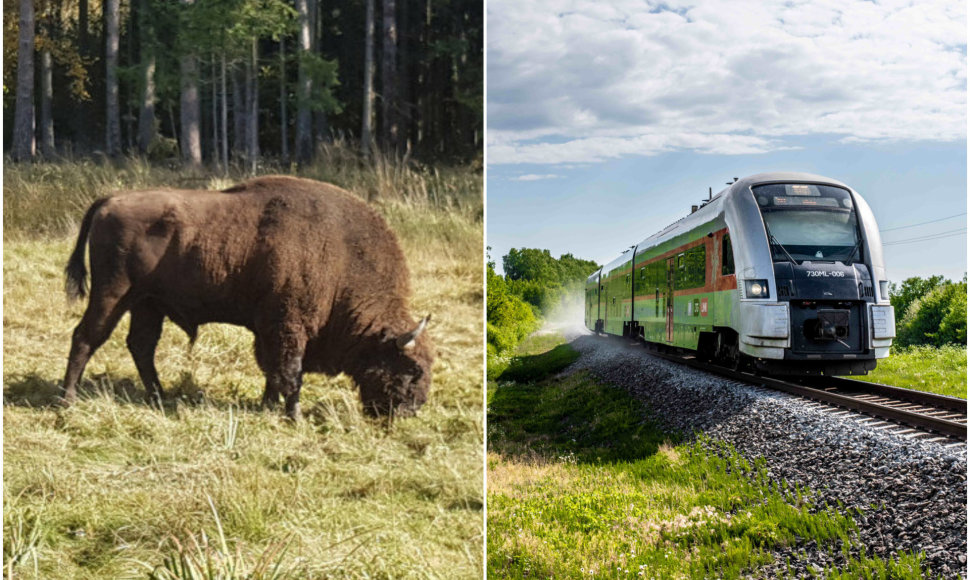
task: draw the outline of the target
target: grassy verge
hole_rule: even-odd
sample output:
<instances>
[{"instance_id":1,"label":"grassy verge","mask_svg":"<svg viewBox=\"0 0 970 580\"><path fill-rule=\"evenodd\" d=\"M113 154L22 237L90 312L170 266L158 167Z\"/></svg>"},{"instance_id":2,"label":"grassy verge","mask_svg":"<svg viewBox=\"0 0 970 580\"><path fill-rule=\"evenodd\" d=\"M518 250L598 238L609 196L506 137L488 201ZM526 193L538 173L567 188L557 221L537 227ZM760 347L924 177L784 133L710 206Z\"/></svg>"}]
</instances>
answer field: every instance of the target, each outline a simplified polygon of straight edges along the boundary
<instances>
[{"instance_id":1,"label":"grassy verge","mask_svg":"<svg viewBox=\"0 0 970 580\"><path fill-rule=\"evenodd\" d=\"M35 208L26 213L5 213L4 284L3 534L5 575L21 578L86 578L149 577L187 577L194 568L201 578L383 578L482 577L482 230L472 199L481 191L455 192L455 202L392 200L377 204L401 239L412 275L414 313L434 313L430 330L438 353L430 399L417 417L386 426L362 416L356 389L348 378L307 375L303 390L305 421L295 426L256 408L264 384L252 355L252 335L240 327L205 325L191 351L183 333L166 322L157 357L160 376L172 398L162 412L142 404L143 390L125 343L127 316L88 365L80 403L67 411L52 407L63 374L72 330L84 307L65 303L62 276L78 214L60 226L57 218L33 215L42 199L58 200L54 209L81 212L84 199L106 193L87 183L77 183L75 202L58 199L72 190L71 184L28 179L38 171L83 180L86 171L107 181L129 179L93 165L89 167L6 167L4 208ZM143 181L156 186L166 172L152 169Z\"/></svg>"},{"instance_id":2,"label":"grassy verge","mask_svg":"<svg viewBox=\"0 0 970 580\"><path fill-rule=\"evenodd\" d=\"M928 346L917 346L893 350L889 358L879 360L877 368L865 376L850 378L941 394L967 399L967 347L957 346L947 346L939 348Z\"/></svg>"},{"instance_id":3,"label":"grassy verge","mask_svg":"<svg viewBox=\"0 0 970 580\"><path fill-rule=\"evenodd\" d=\"M535 374L538 370L538 378L565 368L577 358L578 354L568 348L556 349L565 342L562 334L557 332L536 332L527 336L525 340L516 346L513 353L505 356L489 354L487 362L487 378L491 381L513 381L526 382L530 380L527 374Z\"/></svg>"},{"instance_id":4,"label":"grassy verge","mask_svg":"<svg viewBox=\"0 0 970 580\"><path fill-rule=\"evenodd\" d=\"M599 384L582 372L559 378L550 360L563 357L555 351L570 348L563 345L518 359L519 374L534 364L528 382L501 381L490 387L488 418L488 575L495 578L630 578L736 578L751 574L773 562L773 550L815 542L831 552L849 552L856 525L849 515L812 505L807 490L779 485L768 477L763 463L747 461L730 448L705 439L688 443L658 429L640 403L616 388ZM905 553L895 561L848 557L843 570L817 570L822 577L921 578L920 557ZM534 349L528 340L523 348Z\"/></svg>"}]
</instances>

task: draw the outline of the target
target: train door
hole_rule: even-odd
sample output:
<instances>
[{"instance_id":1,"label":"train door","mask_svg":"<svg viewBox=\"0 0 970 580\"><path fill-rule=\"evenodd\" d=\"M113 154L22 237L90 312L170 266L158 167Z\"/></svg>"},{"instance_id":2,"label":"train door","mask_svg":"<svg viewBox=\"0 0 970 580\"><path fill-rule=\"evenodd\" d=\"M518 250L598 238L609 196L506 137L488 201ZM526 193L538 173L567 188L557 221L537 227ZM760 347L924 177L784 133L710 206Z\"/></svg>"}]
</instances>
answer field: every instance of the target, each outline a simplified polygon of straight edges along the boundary
<instances>
[{"instance_id":1,"label":"train door","mask_svg":"<svg viewBox=\"0 0 970 580\"><path fill-rule=\"evenodd\" d=\"M596 332L600 332L601 330L599 321L603 319L603 307L604 301L603 292L602 273L600 272L596 277L596 316L593 322L593 327Z\"/></svg>"},{"instance_id":2,"label":"train door","mask_svg":"<svg viewBox=\"0 0 970 580\"><path fill-rule=\"evenodd\" d=\"M676 258L668 258L667 264L666 305L665 303L666 318L666 328L667 342L673 342L674 316L674 283Z\"/></svg>"}]
</instances>

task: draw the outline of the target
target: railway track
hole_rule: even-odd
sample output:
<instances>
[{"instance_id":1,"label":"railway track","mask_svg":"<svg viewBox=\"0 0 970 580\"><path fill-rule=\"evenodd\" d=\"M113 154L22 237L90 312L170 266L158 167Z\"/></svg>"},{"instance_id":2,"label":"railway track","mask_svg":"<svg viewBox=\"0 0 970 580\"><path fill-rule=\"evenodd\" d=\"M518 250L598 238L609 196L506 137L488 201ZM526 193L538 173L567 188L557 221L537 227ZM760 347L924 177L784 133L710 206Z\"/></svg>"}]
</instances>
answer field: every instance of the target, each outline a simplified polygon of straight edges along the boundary
<instances>
[{"instance_id":1,"label":"railway track","mask_svg":"<svg viewBox=\"0 0 970 580\"><path fill-rule=\"evenodd\" d=\"M648 346L649 353L707 372L807 398L828 405L862 413L872 417L963 442L967 442L967 401L963 399L845 378L824 376L783 378L763 376L748 372L734 370L701 361L695 358L693 354L666 352ZM904 431L899 434L908 434L914 431Z\"/></svg>"}]
</instances>

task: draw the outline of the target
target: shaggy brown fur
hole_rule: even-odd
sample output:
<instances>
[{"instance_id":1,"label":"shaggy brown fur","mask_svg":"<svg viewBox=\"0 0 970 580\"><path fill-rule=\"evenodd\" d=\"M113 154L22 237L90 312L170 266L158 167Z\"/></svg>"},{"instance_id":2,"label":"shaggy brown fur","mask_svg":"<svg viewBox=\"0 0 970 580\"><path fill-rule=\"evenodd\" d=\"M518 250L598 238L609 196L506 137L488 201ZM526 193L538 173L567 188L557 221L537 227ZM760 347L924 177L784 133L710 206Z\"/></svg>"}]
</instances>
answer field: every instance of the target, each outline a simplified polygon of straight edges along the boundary
<instances>
[{"instance_id":1,"label":"shaggy brown fur","mask_svg":"<svg viewBox=\"0 0 970 580\"><path fill-rule=\"evenodd\" d=\"M426 401L434 352L424 328L428 318L416 325L408 311L409 277L403 253L384 220L363 202L335 186L309 180L277 176L254 179L221 192L165 189L133 192L95 201L84 216L76 246L66 269L68 296L85 296L84 241L89 238L91 289L88 307L75 330L64 383L66 403L74 402L77 383L90 356L109 336L123 313L132 312L127 344L150 398L160 399L162 392L153 359L165 316L194 338L199 324L218 322L244 326L255 334L255 357L267 380L263 403L271 408L283 394L288 416L298 418L302 372L347 373L357 382L366 412L377 415L410 415Z\"/></svg>"}]
</instances>

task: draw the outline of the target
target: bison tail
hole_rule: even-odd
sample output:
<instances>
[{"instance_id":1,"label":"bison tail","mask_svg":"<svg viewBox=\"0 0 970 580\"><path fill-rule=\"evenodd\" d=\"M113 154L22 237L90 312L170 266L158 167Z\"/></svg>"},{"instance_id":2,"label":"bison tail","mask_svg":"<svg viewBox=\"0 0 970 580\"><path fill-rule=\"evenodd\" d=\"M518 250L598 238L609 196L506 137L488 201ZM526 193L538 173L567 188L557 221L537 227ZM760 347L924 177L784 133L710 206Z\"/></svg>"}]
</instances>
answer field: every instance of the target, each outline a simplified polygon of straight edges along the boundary
<instances>
[{"instance_id":1,"label":"bison tail","mask_svg":"<svg viewBox=\"0 0 970 580\"><path fill-rule=\"evenodd\" d=\"M101 198L92 203L83 218L75 247L66 267L66 280L65 289L69 300L75 300L85 297L87 290L87 270L84 263L85 245L96 212L109 198Z\"/></svg>"}]
</instances>

